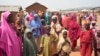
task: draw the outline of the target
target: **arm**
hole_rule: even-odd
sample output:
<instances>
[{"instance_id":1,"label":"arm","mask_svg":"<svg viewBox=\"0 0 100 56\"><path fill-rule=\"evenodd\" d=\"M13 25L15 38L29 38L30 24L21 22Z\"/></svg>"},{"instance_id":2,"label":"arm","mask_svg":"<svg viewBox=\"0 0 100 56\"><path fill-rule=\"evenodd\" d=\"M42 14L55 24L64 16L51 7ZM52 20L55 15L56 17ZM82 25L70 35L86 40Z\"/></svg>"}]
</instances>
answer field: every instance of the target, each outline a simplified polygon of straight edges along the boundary
<instances>
[{"instance_id":1,"label":"arm","mask_svg":"<svg viewBox=\"0 0 100 56\"><path fill-rule=\"evenodd\" d=\"M43 50L44 38L44 34L41 39L40 45L40 49L39 54L41 54Z\"/></svg>"}]
</instances>

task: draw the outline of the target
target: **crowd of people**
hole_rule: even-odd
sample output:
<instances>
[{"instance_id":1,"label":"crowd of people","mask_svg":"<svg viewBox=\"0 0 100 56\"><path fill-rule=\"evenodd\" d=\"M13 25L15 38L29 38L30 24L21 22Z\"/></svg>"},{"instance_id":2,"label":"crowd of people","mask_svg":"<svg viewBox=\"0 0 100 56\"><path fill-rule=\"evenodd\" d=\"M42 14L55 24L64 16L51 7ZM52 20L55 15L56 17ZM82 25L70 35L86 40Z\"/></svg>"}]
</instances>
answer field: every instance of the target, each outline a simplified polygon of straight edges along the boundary
<instances>
[{"instance_id":1,"label":"crowd of people","mask_svg":"<svg viewBox=\"0 0 100 56\"><path fill-rule=\"evenodd\" d=\"M15 17L14 18L12 13L7 11L8 12L2 12L1 17L0 35L0 56L37 56L41 55L46 56L70 56L71 52L75 50L77 46L77 40L80 39L80 55L83 56L91 56L92 54L93 49L94 51L94 55L96 56L100 56L100 29L96 28L99 27L96 25L97 19L97 18L93 13L89 14L88 12L84 12L83 14L79 16L79 23L77 17L78 17L77 13L74 12L70 13L64 13L62 14L58 12L52 12L48 11L44 13L40 13L40 14L33 11L29 14L28 13L24 15L24 14L17 13Z\"/></svg>"}]
</instances>

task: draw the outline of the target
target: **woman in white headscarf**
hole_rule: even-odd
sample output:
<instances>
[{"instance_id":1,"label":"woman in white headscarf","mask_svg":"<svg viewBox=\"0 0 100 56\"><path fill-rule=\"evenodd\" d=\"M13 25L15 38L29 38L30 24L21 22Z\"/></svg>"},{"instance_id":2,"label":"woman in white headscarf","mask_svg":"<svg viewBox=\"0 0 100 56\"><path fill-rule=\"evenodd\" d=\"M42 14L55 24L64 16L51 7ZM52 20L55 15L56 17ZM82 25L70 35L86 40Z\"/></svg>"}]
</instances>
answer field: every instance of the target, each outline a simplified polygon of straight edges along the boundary
<instances>
[{"instance_id":1,"label":"woman in white headscarf","mask_svg":"<svg viewBox=\"0 0 100 56\"><path fill-rule=\"evenodd\" d=\"M26 28L30 28L30 24L29 15L26 15L25 18L25 26Z\"/></svg>"},{"instance_id":2,"label":"woman in white headscarf","mask_svg":"<svg viewBox=\"0 0 100 56\"><path fill-rule=\"evenodd\" d=\"M59 34L62 28L58 20L58 17L56 15L52 17L51 26L51 33L57 35L55 36L59 37Z\"/></svg>"}]
</instances>

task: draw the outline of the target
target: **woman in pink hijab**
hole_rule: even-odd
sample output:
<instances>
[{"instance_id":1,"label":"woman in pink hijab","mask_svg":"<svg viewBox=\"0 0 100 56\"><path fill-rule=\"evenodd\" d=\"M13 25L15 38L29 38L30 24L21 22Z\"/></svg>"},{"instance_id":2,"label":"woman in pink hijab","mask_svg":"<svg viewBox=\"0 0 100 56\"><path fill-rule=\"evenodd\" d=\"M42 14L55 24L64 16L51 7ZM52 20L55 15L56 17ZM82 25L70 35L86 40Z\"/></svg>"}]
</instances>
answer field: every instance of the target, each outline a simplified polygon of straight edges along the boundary
<instances>
[{"instance_id":1,"label":"woman in pink hijab","mask_svg":"<svg viewBox=\"0 0 100 56\"><path fill-rule=\"evenodd\" d=\"M14 21L12 14L9 12L3 12L1 16L1 21L2 23L0 29L2 30L0 31L1 33L0 37L1 35L0 40L0 56L22 56L22 46L21 35L20 34L16 29L13 23L14 22L13 19Z\"/></svg>"},{"instance_id":2,"label":"woman in pink hijab","mask_svg":"<svg viewBox=\"0 0 100 56\"><path fill-rule=\"evenodd\" d=\"M72 50L74 50L77 44L77 40L79 36L80 32L80 28L81 30L79 23L78 25L77 21L76 17L77 19L76 14L71 14L71 20L69 26L69 37L72 43Z\"/></svg>"}]
</instances>

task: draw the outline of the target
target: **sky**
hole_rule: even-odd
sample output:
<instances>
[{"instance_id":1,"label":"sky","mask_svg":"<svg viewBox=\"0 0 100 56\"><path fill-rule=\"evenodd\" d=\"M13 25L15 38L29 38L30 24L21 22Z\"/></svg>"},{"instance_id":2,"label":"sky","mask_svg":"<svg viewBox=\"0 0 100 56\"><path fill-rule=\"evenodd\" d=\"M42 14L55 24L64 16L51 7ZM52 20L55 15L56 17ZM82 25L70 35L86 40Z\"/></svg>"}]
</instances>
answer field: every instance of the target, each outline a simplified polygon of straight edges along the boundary
<instances>
[{"instance_id":1,"label":"sky","mask_svg":"<svg viewBox=\"0 0 100 56\"><path fill-rule=\"evenodd\" d=\"M38 3L42 4L51 9L69 9L74 8L87 7L96 7L100 6L100 0L1 0L0 3L0 5L21 5L23 8L24 9L28 6L36 2L40 2Z\"/></svg>"}]
</instances>

